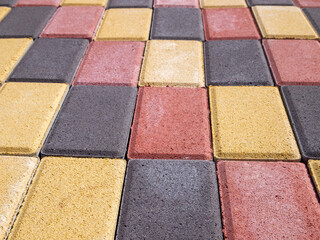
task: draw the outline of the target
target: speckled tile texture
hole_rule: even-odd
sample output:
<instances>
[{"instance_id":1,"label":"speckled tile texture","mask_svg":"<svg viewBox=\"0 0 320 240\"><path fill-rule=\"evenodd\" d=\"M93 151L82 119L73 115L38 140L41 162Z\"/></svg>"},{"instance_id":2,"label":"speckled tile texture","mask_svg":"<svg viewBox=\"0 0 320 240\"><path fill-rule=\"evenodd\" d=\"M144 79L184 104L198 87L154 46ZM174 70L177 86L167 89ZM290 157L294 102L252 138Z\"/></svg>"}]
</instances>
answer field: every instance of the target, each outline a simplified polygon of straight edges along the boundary
<instances>
[{"instance_id":1,"label":"speckled tile texture","mask_svg":"<svg viewBox=\"0 0 320 240\"><path fill-rule=\"evenodd\" d=\"M271 5L275 6L277 5L282 6L286 6L286 5L290 6L294 5L293 1L291 0L246 0L248 4L248 6L252 6L261 5Z\"/></svg>"},{"instance_id":2,"label":"speckled tile texture","mask_svg":"<svg viewBox=\"0 0 320 240\"><path fill-rule=\"evenodd\" d=\"M247 7L246 1L244 0L199 0L201 8L240 8L244 7L243 8Z\"/></svg>"},{"instance_id":3,"label":"speckled tile texture","mask_svg":"<svg viewBox=\"0 0 320 240\"><path fill-rule=\"evenodd\" d=\"M108 0L63 0L61 4L63 6L100 6L105 7L107 4Z\"/></svg>"},{"instance_id":4,"label":"speckled tile texture","mask_svg":"<svg viewBox=\"0 0 320 240\"><path fill-rule=\"evenodd\" d=\"M19 6L50 6L59 7L60 4L62 0L44 0L38 1L40 0L18 0L17 4L15 5L16 7Z\"/></svg>"},{"instance_id":5,"label":"speckled tile texture","mask_svg":"<svg viewBox=\"0 0 320 240\"><path fill-rule=\"evenodd\" d=\"M312 178L318 193L319 199L320 197L320 160L310 160L309 159L308 164Z\"/></svg>"},{"instance_id":6,"label":"speckled tile texture","mask_svg":"<svg viewBox=\"0 0 320 240\"><path fill-rule=\"evenodd\" d=\"M152 8L153 4L153 0L109 0L108 8Z\"/></svg>"},{"instance_id":7,"label":"speckled tile texture","mask_svg":"<svg viewBox=\"0 0 320 240\"><path fill-rule=\"evenodd\" d=\"M197 0L154 0L154 6L155 8L162 7L171 8L169 7L178 8L199 8L199 1Z\"/></svg>"},{"instance_id":8,"label":"speckled tile texture","mask_svg":"<svg viewBox=\"0 0 320 240\"><path fill-rule=\"evenodd\" d=\"M319 8L307 8L303 9L304 12L313 26L316 31L317 31L318 35L320 35L320 5Z\"/></svg>"}]
</instances>

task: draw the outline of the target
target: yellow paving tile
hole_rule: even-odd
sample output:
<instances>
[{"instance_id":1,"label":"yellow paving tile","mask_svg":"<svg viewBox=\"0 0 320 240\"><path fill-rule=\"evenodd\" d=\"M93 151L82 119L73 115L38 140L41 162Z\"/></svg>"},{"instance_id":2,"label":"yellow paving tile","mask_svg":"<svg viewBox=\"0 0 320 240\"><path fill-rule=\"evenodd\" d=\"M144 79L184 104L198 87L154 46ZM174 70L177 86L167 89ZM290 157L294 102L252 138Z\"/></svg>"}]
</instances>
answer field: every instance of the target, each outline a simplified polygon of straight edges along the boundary
<instances>
[{"instance_id":1,"label":"yellow paving tile","mask_svg":"<svg viewBox=\"0 0 320 240\"><path fill-rule=\"evenodd\" d=\"M0 21L10 12L11 8L7 7L0 7Z\"/></svg>"},{"instance_id":2,"label":"yellow paving tile","mask_svg":"<svg viewBox=\"0 0 320 240\"><path fill-rule=\"evenodd\" d=\"M305 16L300 8L292 6L255 6L251 8L257 21L264 38L279 38L308 39L317 39L318 35L308 20Z\"/></svg>"},{"instance_id":3,"label":"yellow paving tile","mask_svg":"<svg viewBox=\"0 0 320 240\"><path fill-rule=\"evenodd\" d=\"M42 159L33 181L8 239L48 239L52 240L57 239L114 239L114 235L116 226L119 207L126 165L126 161L118 159L84 158L67 158L49 157Z\"/></svg>"},{"instance_id":4,"label":"yellow paving tile","mask_svg":"<svg viewBox=\"0 0 320 240\"><path fill-rule=\"evenodd\" d=\"M176 86L199 87L204 87L205 85L203 58L203 51L202 42L198 41L168 40L152 40L147 42L144 59L140 76L139 86Z\"/></svg>"},{"instance_id":5,"label":"yellow paving tile","mask_svg":"<svg viewBox=\"0 0 320 240\"><path fill-rule=\"evenodd\" d=\"M28 157L6 156L0 156L0 239L5 239L6 236L15 216L23 198L25 194L30 181L36 167L38 163L38 158L34 157Z\"/></svg>"},{"instance_id":6,"label":"yellow paving tile","mask_svg":"<svg viewBox=\"0 0 320 240\"><path fill-rule=\"evenodd\" d=\"M309 160L308 163L310 170L310 172L311 174L317 189L319 196L320 198L320 160Z\"/></svg>"},{"instance_id":7,"label":"yellow paving tile","mask_svg":"<svg viewBox=\"0 0 320 240\"><path fill-rule=\"evenodd\" d=\"M49 127L53 119L68 88L68 84L50 83L5 83L0 89L0 108L1 112L0 117L0 154L5 155L36 155L39 151Z\"/></svg>"},{"instance_id":8,"label":"yellow paving tile","mask_svg":"<svg viewBox=\"0 0 320 240\"><path fill-rule=\"evenodd\" d=\"M106 11L100 26L95 40L121 40L140 41L144 41L148 40L151 22L152 13L152 9L142 9L136 8L134 9L111 9Z\"/></svg>"},{"instance_id":9,"label":"yellow paving tile","mask_svg":"<svg viewBox=\"0 0 320 240\"><path fill-rule=\"evenodd\" d=\"M0 39L0 83L6 80L9 75L28 49L32 43L32 39L24 38L20 38L22 39Z\"/></svg>"},{"instance_id":10,"label":"yellow paving tile","mask_svg":"<svg viewBox=\"0 0 320 240\"><path fill-rule=\"evenodd\" d=\"M61 5L66 6L106 6L107 4L107 0L64 0Z\"/></svg>"},{"instance_id":11,"label":"yellow paving tile","mask_svg":"<svg viewBox=\"0 0 320 240\"><path fill-rule=\"evenodd\" d=\"M200 0L200 7L203 8L234 8L247 7L246 1L244 0Z\"/></svg>"},{"instance_id":12,"label":"yellow paving tile","mask_svg":"<svg viewBox=\"0 0 320 240\"><path fill-rule=\"evenodd\" d=\"M210 86L209 90L211 114L214 156L218 159L251 160L300 160L300 155L297 144L288 119L279 91L276 87L243 87L232 87Z\"/></svg>"}]
</instances>

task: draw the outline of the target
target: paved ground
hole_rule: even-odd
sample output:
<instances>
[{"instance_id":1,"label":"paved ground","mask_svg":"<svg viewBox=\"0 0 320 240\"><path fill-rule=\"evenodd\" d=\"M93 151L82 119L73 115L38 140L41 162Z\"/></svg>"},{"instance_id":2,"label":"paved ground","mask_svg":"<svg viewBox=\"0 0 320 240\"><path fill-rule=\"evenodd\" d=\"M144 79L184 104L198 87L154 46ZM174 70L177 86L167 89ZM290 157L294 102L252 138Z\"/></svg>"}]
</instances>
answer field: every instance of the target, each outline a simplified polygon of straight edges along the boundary
<instances>
[{"instance_id":1,"label":"paved ground","mask_svg":"<svg viewBox=\"0 0 320 240\"><path fill-rule=\"evenodd\" d=\"M0 0L0 239L193 239L229 239L268 240L273 239L320 240L320 42L320 0L108 0Z\"/></svg>"}]
</instances>

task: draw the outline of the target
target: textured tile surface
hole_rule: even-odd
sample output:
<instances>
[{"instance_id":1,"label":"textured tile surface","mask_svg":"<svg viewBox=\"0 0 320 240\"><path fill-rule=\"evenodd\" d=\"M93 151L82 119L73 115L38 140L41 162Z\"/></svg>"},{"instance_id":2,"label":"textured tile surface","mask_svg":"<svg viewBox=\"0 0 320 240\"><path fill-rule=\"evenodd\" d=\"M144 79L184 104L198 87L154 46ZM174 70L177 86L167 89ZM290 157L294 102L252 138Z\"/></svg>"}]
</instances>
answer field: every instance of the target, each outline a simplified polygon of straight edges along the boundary
<instances>
[{"instance_id":1,"label":"textured tile surface","mask_svg":"<svg viewBox=\"0 0 320 240\"><path fill-rule=\"evenodd\" d=\"M105 7L107 4L108 0L63 0L62 4L60 5L65 6L100 6Z\"/></svg>"},{"instance_id":2,"label":"textured tile surface","mask_svg":"<svg viewBox=\"0 0 320 240\"><path fill-rule=\"evenodd\" d=\"M308 164L312 178L313 180L319 195L320 198L320 160L310 160L309 159Z\"/></svg>"},{"instance_id":3,"label":"textured tile surface","mask_svg":"<svg viewBox=\"0 0 320 240\"><path fill-rule=\"evenodd\" d=\"M228 9L202 9L204 27L206 40L225 39L259 39L260 37L259 33L256 26L250 11L248 8L232 8Z\"/></svg>"},{"instance_id":4,"label":"textured tile surface","mask_svg":"<svg viewBox=\"0 0 320 240\"><path fill-rule=\"evenodd\" d=\"M214 162L192 161L185 162L169 160L132 160L129 161L123 199L121 207L120 217L117 234L117 239L214 239L219 240L223 239L221 229L219 200Z\"/></svg>"},{"instance_id":5,"label":"textured tile surface","mask_svg":"<svg viewBox=\"0 0 320 240\"><path fill-rule=\"evenodd\" d=\"M0 0L0 6L14 6L17 2L19 0Z\"/></svg>"},{"instance_id":6,"label":"textured tile surface","mask_svg":"<svg viewBox=\"0 0 320 240\"><path fill-rule=\"evenodd\" d=\"M0 37L28 37L37 38L42 31L45 26L54 13L56 9L55 7L14 7L10 12L1 22L0 27Z\"/></svg>"},{"instance_id":7,"label":"textured tile surface","mask_svg":"<svg viewBox=\"0 0 320 240\"><path fill-rule=\"evenodd\" d=\"M267 56L276 81L277 85L320 85L320 77L319 79L320 71L320 43L315 40L273 40L269 39L267 40L263 40L263 45L266 51Z\"/></svg>"},{"instance_id":8,"label":"textured tile surface","mask_svg":"<svg viewBox=\"0 0 320 240\"><path fill-rule=\"evenodd\" d=\"M89 43L88 40L82 39L37 39L30 49L15 69L10 77L9 81L43 82L64 82L71 83L83 56Z\"/></svg>"},{"instance_id":9,"label":"textured tile surface","mask_svg":"<svg viewBox=\"0 0 320 240\"><path fill-rule=\"evenodd\" d=\"M273 81L269 69L261 44L258 40L219 40L215 41L210 41L205 43L206 83L207 85L273 85Z\"/></svg>"},{"instance_id":10,"label":"textured tile surface","mask_svg":"<svg viewBox=\"0 0 320 240\"><path fill-rule=\"evenodd\" d=\"M90 40L93 38L99 22L102 16L104 11L104 7L86 6L65 6L58 9L42 33L40 37L53 38L85 38Z\"/></svg>"},{"instance_id":11,"label":"textured tile surface","mask_svg":"<svg viewBox=\"0 0 320 240\"><path fill-rule=\"evenodd\" d=\"M312 7L320 7L320 1L316 0L293 0L296 6L303 8Z\"/></svg>"},{"instance_id":12,"label":"textured tile surface","mask_svg":"<svg viewBox=\"0 0 320 240\"><path fill-rule=\"evenodd\" d=\"M11 8L7 7L0 7L0 23L2 19L10 12Z\"/></svg>"},{"instance_id":13,"label":"textured tile surface","mask_svg":"<svg viewBox=\"0 0 320 240\"><path fill-rule=\"evenodd\" d=\"M209 89L212 129L214 156L218 159L230 159L239 160L245 159L252 160L300 160L300 154L284 107L279 92L277 88L264 86L260 87L215 87Z\"/></svg>"},{"instance_id":14,"label":"textured tile surface","mask_svg":"<svg viewBox=\"0 0 320 240\"><path fill-rule=\"evenodd\" d=\"M320 127L319 123L320 115L320 87L310 86L286 86L281 88L283 93L284 101L286 104L293 127L295 131L302 155L305 160L311 159L320 159Z\"/></svg>"},{"instance_id":15,"label":"textured tile surface","mask_svg":"<svg viewBox=\"0 0 320 240\"><path fill-rule=\"evenodd\" d=\"M168 40L152 40L147 42L139 83L140 86L176 86L199 87L204 87L205 85L203 59L203 49L202 42L198 41Z\"/></svg>"},{"instance_id":16,"label":"textured tile surface","mask_svg":"<svg viewBox=\"0 0 320 240\"><path fill-rule=\"evenodd\" d=\"M244 0L199 0L201 8L236 8L247 7L246 1Z\"/></svg>"},{"instance_id":17,"label":"textured tile surface","mask_svg":"<svg viewBox=\"0 0 320 240\"><path fill-rule=\"evenodd\" d=\"M309 20L313 26L316 30L319 36L320 34L320 5L319 8L308 8L304 9L304 13L306 14Z\"/></svg>"},{"instance_id":18,"label":"textured tile surface","mask_svg":"<svg viewBox=\"0 0 320 240\"><path fill-rule=\"evenodd\" d=\"M257 22L264 38L282 38L305 39L317 39L318 35L317 34L308 20L303 13L301 9L293 6L253 6L252 10L255 16Z\"/></svg>"},{"instance_id":19,"label":"textured tile surface","mask_svg":"<svg viewBox=\"0 0 320 240\"><path fill-rule=\"evenodd\" d=\"M199 1L197 0L154 0L154 7L167 7L184 8L199 8Z\"/></svg>"},{"instance_id":20,"label":"textured tile surface","mask_svg":"<svg viewBox=\"0 0 320 240\"><path fill-rule=\"evenodd\" d=\"M291 0L246 0L248 4L248 6L263 5L278 5L283 6L290 5L288 6L293 5L294 5L293 1Z\"/></svg>"},{"instance_id":21,"label":"textured tile surface","mask_svg":"<svg viewBox=\"0 0 320 240\"><path fill-rule=\"evenodd\" d=\"M97 32L96 40L119 40L140 41L144 41L148 40L151 22L152 14L152 9L110 9L106 11L102 21L99 27L98 34Z\"/></svg>"},{"instance_id":22,"label":"textured tile surface","mask_svg":"<svg viewBox=\"0 0 320 240\"><path fill-rule=\"evenodd\" d=\"M38 162L37 158L28 157L6 156L0 156L0 214L1 218L0 227L0 239L5 239L22 200L25 194L31 178L36 167Z\"/></svg>"},{"instance_id":23,"label":"textured tile surface","mask_svg":"<svg viewBox=\"0 0 320 240\"><path fill-rule=\"evenodd\" d=\"M29 47L32 43L32 39L31 38L29 39L26 38L22 39L0 39L0 50L1 54L0 55L0 83L6 80L9 75L16 65L20 60L23 56Z\"/></svg>"},{"instance_id":24,"label":"textured tile surface","mask_svg":"<svg viewBox=\"0 0 320 240\"><path fill-rule=\"evenodd\" d=\"M203 27L202 21L201 10L196 8L155 8L153 18L150 39L173 39L196 40L204 40L204 36Z\"/></svg>"},{"instance_id":25,"label":"textured tile surface","mask_svg":"<svg viewBox=\"0 0 320 240\"><path fill-rule=\"evenodd\" d=\"M135 159L203 159L208 160L212 159L212 152L210 132L209 113L207 95L206 89L200 88L151 88L145 87L139 89L137 104L131 134L130 142L128 150L128 159Z\"/></svg>"},{"instance_id":26,"label":"textured tile surface","mask_svg":"<svg viewBox=\"0 0 320 240\"><path fill-rule=\"evenodd\" d=\"M320 226L320 209L318 201L304 163L285 163L245 162L223 161L218 163L218 173L220 194L222 206L222 213L224 225L225 239L318 239L320 236L319 230Z\"/></svg>"},{"instance_id":27,"label":"textured tile surface","mask_svg":"<svg viewBox=\"0 0 320 240\"><path fill-rule=\"evenodd\" d=\"M57 158L51 157L42 159L33 181L21 209L12 231L9 236L9 239L106 239L114 239L114 235L119 207L126 164L125 160L119 160L84 158Z\"/></svg>"},{"instance_id":28,"label":"textured tile surface","mask_svg":"<svg viewBox=\"0 0 320 240\"><path fill-rule=\"evenodd\" d=\"M42 1L36 0L18 0L16 6L53 6L58 7L60 4L62 0L40 0Z\"/></svg>"},{"instance_id":29,"label":"textured tile surface","mask_svg":"<svg viewBox=\"0 0 320 240\"><path fill-rule=\"evenodd\" d=\"M109 2L108 7L111 8L152 8L153 0L109 0Z\"/></svg>"},{"instance_id":30,"label":"textured tile surface","mask_svg":"<svg viewBox=\"0 0 320 240\"><path fill-rule=\"evenodd\" d=\"M100 41L96 42L92 42L89 47L83 61L80 66L78 73L73 84L76 85L98 85L121 86L137 86L143 55L145 44L144 42L128 42L114 41L116 42L108 41Z\"/></svg>"},{"instance_id":31,"label":"textured tile surface","mask_svg":"<svg viewBox=\"0 0 320 240\"><path fill-rule=\"evenodd\" d=\"M99 156L115 158L124 158L126 151L136 98L136 88L130 87L112 87L90 86L76 86L72 87L50 132L41 152L43 155L50 156L60 155L65 156L90 156L95 157Z\"/></svg>"},{"instance_id":32,"label":"textured tile surface","mask_svg":"<svg viewBox=\"0 0 320 240\"><path fill-rule=\"evenodd\" d=\"M1 135L0 142L0 154L25 155L36 155L40 149L48 129L56 113L68 87L67 84L26 83L25 83L5 83L0 89L0 107L1 111L0 118L0 131Z\"/></svg>"}]
</instances>

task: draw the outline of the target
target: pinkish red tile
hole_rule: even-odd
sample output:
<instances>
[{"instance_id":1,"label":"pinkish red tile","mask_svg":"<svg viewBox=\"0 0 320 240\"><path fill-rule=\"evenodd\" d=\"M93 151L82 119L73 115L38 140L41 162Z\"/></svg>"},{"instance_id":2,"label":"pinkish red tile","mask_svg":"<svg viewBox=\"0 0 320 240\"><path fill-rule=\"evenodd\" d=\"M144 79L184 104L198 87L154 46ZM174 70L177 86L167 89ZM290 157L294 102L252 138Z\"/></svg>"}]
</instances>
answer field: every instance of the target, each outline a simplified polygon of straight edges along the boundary
<instances>
[{"instance_id":1,"label":"pinkish red tile","mask_svg":"<svg viewBox=\"0 0 320 240\"><path fill-rule=\"evenodd\" d=\"M80 67L73 84L76 85L98 85L121 86L137 86L145 43L141 42L103 41L99 41L97 42L92 42L89 46L88 50Z\"/></svg>"},{"instance_id":2,"label":"pinkish red tile","mask_svg":"<svg viewBox=\"0 0 320 240\"><path fill-rule=\"evenodd\" d=\"M320 43L315 40L271 40L263 40L263 45L266 51L267 56L273 73L277 84L280 85L320 85L320 77L319 79L320 71Z\"/></svg>"},{"instance_id":3,"label":"pinkish red tile","mask_svg":"<svg viewBox=\"0 0 320 240\"><path fill-rule=\"evenodd\" d=\"M319 7L320 7L320 1L318 0L293 0L296 6L300 7L301 8Z\"/></svg>"},{"instance_id":4,"label":"pinkish red tile","mask_svg":"<svg viewBox=\"0 0 320 240\"><path fill-rule=\"evenodd\" d=\"M253 240L257 239L320 239L320 206L305 165L303 163L273 162L249 162L219 161L217 167L224 228L224 234L226 239L249 239Z\"/></svg>"},{"instance_id":5,"label":"pinkish red tile","mask_svg":"<svg viewBox=\"0 0 320 240\"><path fill-rule=\"evenodd\" d=\"M205 31L206 40L223 39L260 39L260 35L256 26L249 8L223 8L219 9L202 9L204 29Z\"/></svg>"},{"instance_id":6,"label":"pinkish red tile","mask_svg":"<svg viewBox=\"0 0 320 240\"><path fill-rule=\"evenodd\" d=\"M180 88L158 87L141 87L139 89L136 109L132 129L130 142L128 152L128 159L177 159L210 160L213 158L212 153L208 101L207 90L203 88Z\"/></svg>"},{"instance_id":7,"label":"pinkish red tile","mask_svg":"<svg viewBox=\"0 0 320 240\"><path fill-rule=\"evenodd\" d=\"M58 7L60 4L62 0L40 0L42 1L36 0L19 0L16 5L17 6L54 6Z\"/></svg>"},{"instance_id":8,"label":"pinkish red tile","mask_svg":"<svg viewBox=\"0 0 320 240\"><path fill-rule=\"evenodd\" d=\"M98 24L104 12L104 7L86 6L66 6L58 8L58 9L42 33L40 37L53 38L85 38L91 40L93 37L96 30Z\"/></svg>"},{"instance_id":9,"label":"pinkish red tile","mask_svg":"<svg viewBox=\"0 0 320 240\"><path fill-rule=\"evenodd\" d=\"M188 8L199 8L199 4L198 0L155 0L154 5L154 7L171 7Z\"/></svg>"}]
</instances>

